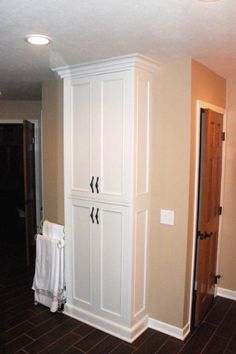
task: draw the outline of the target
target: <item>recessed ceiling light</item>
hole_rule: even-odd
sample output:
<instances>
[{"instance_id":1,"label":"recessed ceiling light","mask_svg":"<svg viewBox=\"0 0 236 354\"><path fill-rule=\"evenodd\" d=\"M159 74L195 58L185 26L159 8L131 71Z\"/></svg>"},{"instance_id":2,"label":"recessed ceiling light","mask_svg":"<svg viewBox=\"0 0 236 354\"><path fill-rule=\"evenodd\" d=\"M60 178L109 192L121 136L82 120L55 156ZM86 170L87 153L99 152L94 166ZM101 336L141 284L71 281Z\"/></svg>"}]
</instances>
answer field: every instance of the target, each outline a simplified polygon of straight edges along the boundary
<instances>
[{"instance_id":1,"label":"recessed ceiling light","mask_svg":"<svg viewBox=\"0 0 236 354\"><path fill-rule=\"evenodd\" d=\"M52 40L51 38L45 35L37 34L28 34L30 35L26 35L25 38L24 38L27 43L35 45L45 45L49 44Z\"/></svg>"},{"instance_id":2,"label":"recessed ceiling light","mask_svg":"<svg viewBox=\"0 0 236 354\"><path fill-rule=\"evenodd\" d=\"M220 0L200 0L198 1L205 2L216 2Z\"/></svg>"}]
</instances>

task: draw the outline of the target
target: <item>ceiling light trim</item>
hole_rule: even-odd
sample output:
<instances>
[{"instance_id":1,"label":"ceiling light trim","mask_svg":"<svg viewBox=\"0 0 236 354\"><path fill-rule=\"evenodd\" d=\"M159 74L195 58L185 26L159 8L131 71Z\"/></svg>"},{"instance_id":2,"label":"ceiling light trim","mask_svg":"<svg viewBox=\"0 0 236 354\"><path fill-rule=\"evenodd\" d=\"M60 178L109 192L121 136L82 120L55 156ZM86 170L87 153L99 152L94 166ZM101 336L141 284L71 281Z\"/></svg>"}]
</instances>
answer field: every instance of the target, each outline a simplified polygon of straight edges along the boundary
<instances>
[{"instance_id":1,"label":"ceiling light trim","mask_svg":"<svg viewBox=\"0 0 236 354\"><path fill-rule=\"evenodd\" d=\"M31 45L41 46L50 44L52 42L52 38L46 35L40 34L29 34L24 37L24 38L27 43Z\"/></svg>"},{"instance_id":2,"label":"ceiling light trim","mask_svg":"<svg viewBox=\"0 0 236 354\"><path fill-rule=\"evenodd\" d=\"M219 0L199 0L200 2L211 3L221 1Z\"/></svg>"}]
</instances>

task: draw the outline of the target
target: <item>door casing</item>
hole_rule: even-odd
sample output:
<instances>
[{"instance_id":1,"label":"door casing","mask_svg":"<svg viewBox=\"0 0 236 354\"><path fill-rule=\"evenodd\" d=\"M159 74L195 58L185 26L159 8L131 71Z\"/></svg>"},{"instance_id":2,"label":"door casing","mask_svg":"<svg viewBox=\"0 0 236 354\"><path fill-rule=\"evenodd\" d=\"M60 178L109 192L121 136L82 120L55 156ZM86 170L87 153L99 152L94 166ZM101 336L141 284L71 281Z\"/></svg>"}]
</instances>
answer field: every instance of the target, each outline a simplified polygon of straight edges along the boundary
<instances>
[{"instance_id":1,"label":"door casing","mask_svg":"<svg viewBox=\"0 0 236 354\"><path fill-rule=\"evenodd\" d=\"M200 149L200 123L201 109L209 109L219 113L223 114L223 131L226 132L226 109L197 99L196 120L195 133L195 162L194 189L194 207L193 214L192 243L192 252L191 275L191 283L189 305L189 324L191 324L192 317L193 295L194 282L195 264L196 242L197 229L198 207L199 181L199 171ZM222 151L222 168L221 187L221 191L220 202L223 207L224 186L225 164L225 160L226 144L223 144ZM216 274L220 273L219 272L220 264L220 253L222 233L222 216L219 221L218 245L217 254ZM216 286L215 297L217 293L217 288Z\"/></svg>"}]
</instances>

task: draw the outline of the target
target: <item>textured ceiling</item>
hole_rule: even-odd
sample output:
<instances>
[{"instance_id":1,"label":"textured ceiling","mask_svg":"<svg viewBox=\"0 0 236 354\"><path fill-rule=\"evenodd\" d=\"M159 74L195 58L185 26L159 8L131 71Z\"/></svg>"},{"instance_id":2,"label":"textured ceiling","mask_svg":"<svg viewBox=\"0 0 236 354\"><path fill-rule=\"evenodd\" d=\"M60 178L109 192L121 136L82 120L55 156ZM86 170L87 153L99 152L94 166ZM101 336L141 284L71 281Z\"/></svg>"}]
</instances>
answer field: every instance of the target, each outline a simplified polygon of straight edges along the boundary
<instances>
[{"instance_id":1,"label":"textured ceiling","mask_svg":"<svg viewBox=\"0 0 236 354\"><path fill-rule=\"evenodd\" d=\"M197 0L32 0L0 0L0 83L1 99L40 99L40 92L41 82L54 77L50 69L55 67L137 52L150 56L160 62L183 56L190 56L201 62L224 77L236 76L236 5L235 0L222 0L218 2L205 3ZM32 47L23 40L24 36L30 33L39 33L46 34L53 38L53 42L50 46L42 47Z\"/></svg>"}]
</instances>

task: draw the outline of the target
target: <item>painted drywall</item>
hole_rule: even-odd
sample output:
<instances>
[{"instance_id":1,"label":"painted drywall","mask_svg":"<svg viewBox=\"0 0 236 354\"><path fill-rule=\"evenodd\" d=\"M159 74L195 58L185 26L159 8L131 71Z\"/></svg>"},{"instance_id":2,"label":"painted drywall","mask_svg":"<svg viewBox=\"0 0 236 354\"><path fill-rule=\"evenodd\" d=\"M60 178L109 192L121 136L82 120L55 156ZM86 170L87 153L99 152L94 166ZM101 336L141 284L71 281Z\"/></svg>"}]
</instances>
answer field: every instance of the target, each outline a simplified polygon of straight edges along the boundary
<instances>
[{"instance_id":1,"label":"painted drywall","mask_svg":"<svg viewBox=\"0 0 236 354\"><path fill-rule=\"evenodd\" d=\"M235 254L236 246L236 206L235 202L236 198L236 79L229 79L227 82L227 111L226 146L226 156L225 165L224 186L223 211L222 237L221 240L221 252L219 266L219 272L222 276L219 282L220 287L231 290L236 291L236 277L235 273L236 267L236 258Z\"/></svg>"},{"instance_id":2,"label":"painted drywall","mask_svg":"<svg viewBox=\"0 0 236 354\"><path fill-rule=\"evenodd\" d=\"M160 65L158 69L155 82L154 105L154 119L152 127L153 154L152 167L152 201L150 235L149 262L149 316L155 319L182 328L183 324L184 301L185 295L185 282L187 247L188 209L189 193L189 175L191 118L191 58L187 58ZM160 224L160 209L167 209L175 211L175 221L173 226Z\"/></svg>"},{"instance_id":3,"label":"painted drywall","mask_svg":"<svg viewBox=\"0 0 236 354\"><path fill-rule=\"evenodd\" d=\"M188 231L187 263L186 265L185 294L185 301L183 321L184 325L188 322L190 309L189 306L190 302L191 276L192 253L193 237L194 193L195 171L195 158L196 136L196 122L197 100L200 100L222 108L226 108L226 81L221 77L198 62L194 60L192 62L192 67L191 106L191 143L190 166L189 195L189 204L188 208L189 212Z\"/></svg>"},{"instance_id":4,"label":"painted drywall","mask_svg":"<svg viewBox=\"0 0 236 354\"><path fill-rule=\"evenodd\" d=\"M196 122L196 104L198 99L225 108L226 98L225 80L201 64L193 60L186 58L164 64L159 67L156 79L156 96L154 110L153 135L152 188L152 208L150 234L149 267L149 311L150 317L183 329L189 321L191 277L193 234L193 205L195 166ZM175 224L171 226L160 224L160 209L169 209L175 211Z\"/></svg>"},{"instance_id":5,"label":"painted drywall","mask_svg":"<svg viewBox=\"0 0 236 354\"><path fill-rule=\"evenodd\" d=\"M192 111L195 116L196 109L196 100L198 99L217 106L224 108L226 107L226 80L209 69L205 66L193 59L192 64Z\"/></svg>"},{"instance_id":6,"label":"painted drywall","mask_svg":"<svg viewBox=\"0 0 236 354\"><path fill-rule=\"evenodd\" d=\"M0 119L3 120L10 120L35 119L40 120L41 114L41 101L22 101L0 100Z\"/></svg>"},{"instance_id":7,"label":"painted drywall","mask_svg":"<svg viewBox=\"0 0 236 354\"><path fill-rule=\"evenodd\" d=\"M44 219L57 223L64 224L64 208L63 169L63 80L51 80L43 83L42 88L42 154L43 176L43 209Z\"/></svg>"}]
</instances>

